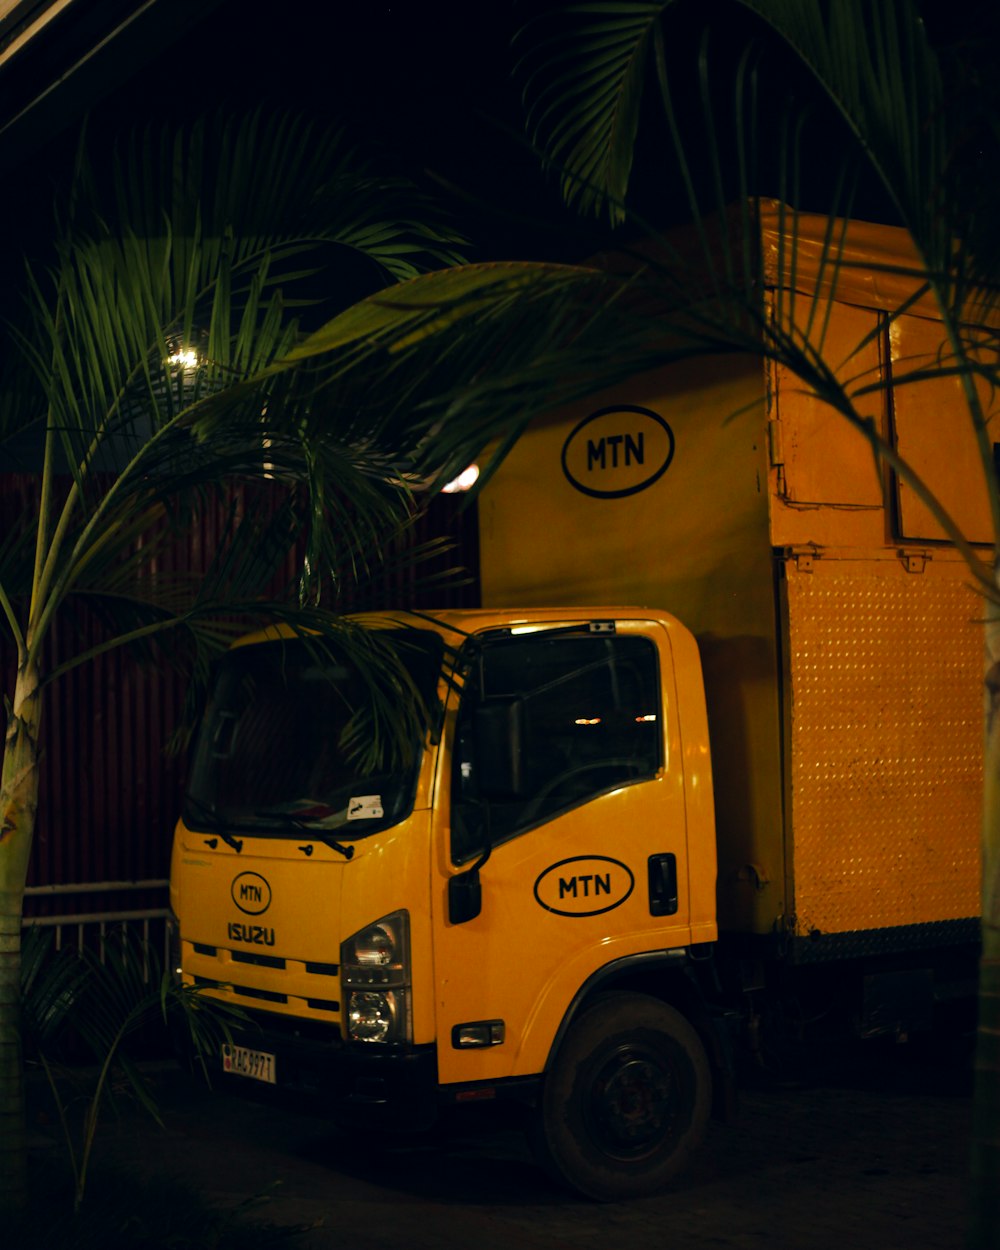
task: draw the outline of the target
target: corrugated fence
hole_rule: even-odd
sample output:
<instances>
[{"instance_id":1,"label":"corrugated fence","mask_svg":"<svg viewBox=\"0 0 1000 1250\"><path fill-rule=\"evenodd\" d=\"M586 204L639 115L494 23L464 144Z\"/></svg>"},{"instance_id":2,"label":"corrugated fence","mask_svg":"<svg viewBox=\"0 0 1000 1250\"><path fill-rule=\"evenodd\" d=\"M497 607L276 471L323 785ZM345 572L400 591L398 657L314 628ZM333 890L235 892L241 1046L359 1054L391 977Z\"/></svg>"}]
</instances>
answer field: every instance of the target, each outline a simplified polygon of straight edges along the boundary
<instances>
[{"instance_id":1,"label":"corrugated fence","mask_svg":"<svg viewBox=\"0 0 1000 1250\"><path fill-rule=\"evenodd\" d=\"M41 785L37 833L30 866L26 920L55 927L60 943L83 941L84 926L99 928L122 921L159 922L164 913L172 831L179 810L185 762L165 749L178 720L185 693L181 680L167 667L145 666L121 651L112 651L66 673L48 687L43 715ZM478 602L478 544L475 509L458 496L440 496L414 524L400 546L407 549L440 537L453 540L453 550L415 568L394 557L377 569L368 588L346 606L475 606ZM0 480L0 541L23 526L23 511L37 508L37 480L27 475L1 475ZM48 646L47 671L98 641L97 622L60 620ZM222 524L221 509L207 507L193 525L180 559L196 572L216 548ZM0 665L6 691L12 690L13 657L9 638L0 636ZM453 577L430 586L426 578L459 565L466 571L464 584Z\"/></svg>"}]
</instances>

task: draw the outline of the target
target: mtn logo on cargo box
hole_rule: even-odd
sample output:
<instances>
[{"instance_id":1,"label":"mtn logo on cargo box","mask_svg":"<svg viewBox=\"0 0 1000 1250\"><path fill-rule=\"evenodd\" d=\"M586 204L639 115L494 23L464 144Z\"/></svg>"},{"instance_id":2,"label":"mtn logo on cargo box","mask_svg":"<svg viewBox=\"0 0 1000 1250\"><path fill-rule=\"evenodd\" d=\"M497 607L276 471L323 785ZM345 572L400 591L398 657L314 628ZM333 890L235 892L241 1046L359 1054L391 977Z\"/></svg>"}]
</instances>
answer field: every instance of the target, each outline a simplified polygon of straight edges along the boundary
<instances>
[{"instance_id":1,"label":"mtn logo on cargo box","mask_svg":"<svg viewBox=\"0 0 1000 1250\"><path fill-rule=\"evenodd\" d=\"M655 412L638 406L619 405L598 410L578 423L564 443L561 456L563 472L572 486L584 494L599 498L618 498L642 491L658 480L671 464L675 445L673 433L666 421Z\"/></svg>"}]
</instances>

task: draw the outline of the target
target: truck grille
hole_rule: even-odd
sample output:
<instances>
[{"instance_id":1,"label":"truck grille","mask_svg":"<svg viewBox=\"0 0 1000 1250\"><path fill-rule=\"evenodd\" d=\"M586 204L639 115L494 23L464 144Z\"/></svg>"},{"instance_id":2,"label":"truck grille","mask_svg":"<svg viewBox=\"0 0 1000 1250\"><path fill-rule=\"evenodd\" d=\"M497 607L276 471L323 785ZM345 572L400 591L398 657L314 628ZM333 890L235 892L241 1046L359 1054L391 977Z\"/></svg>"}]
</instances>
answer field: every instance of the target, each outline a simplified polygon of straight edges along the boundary
<instances>
[{"instance_id":1,"label":"truck grille","mask_svg":"<svg viewBox=\"0 0 1000 1250\"><path fill-rule=\"evenodd\" d=\"M286 966L285 958L244 952L235 950L230 952L231 960L235 962L283 970Z\"/></svg>"},{"instance_id":2,"label":"truck grille","mask_svg":"<svg viewBox=\"0 0 1000 1250\"><path fill-rule=\"evenodd\" d=\"M188 948L195 957L190 970L195 985L243 1000L254 1000L262 1004L273 1004L272 1010L294 1013L299 1020L304 1012L314 1012L326 1017L332 1025L341 1012L341 1001L330 994L338 991L339 964L331 962L302 961L255 951L236 950L205 943L192 942ZM238 970L242 965L246 970L245 978L239 977ZM269 974L273 971L288 975L272 978ZM260 969L260 975L253 975L250 969ZM246 981L264 983L247 985Z\"/></svg>"},{"instance_id":3,"label":"truck grille","mask_svg":"<svg viewBox=\"0 0 1000 1250\"><path fill-rule=\"evenodd\" d=\"M252 987L225 983L201 976L196 975L193 980L196 985L214 989L229 988L236 994L264 1001L279 1003L287 1003L289 997L284 994Z\"/></svg>"}]
</instances>

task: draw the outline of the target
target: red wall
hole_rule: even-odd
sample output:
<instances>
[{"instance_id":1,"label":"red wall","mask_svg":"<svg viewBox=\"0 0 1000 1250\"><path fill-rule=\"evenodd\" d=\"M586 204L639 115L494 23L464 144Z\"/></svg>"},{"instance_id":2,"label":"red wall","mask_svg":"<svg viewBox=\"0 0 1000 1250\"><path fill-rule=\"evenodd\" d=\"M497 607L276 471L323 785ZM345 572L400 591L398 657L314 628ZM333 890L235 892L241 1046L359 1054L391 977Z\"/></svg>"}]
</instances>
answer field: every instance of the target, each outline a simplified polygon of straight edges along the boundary
<instances>
[{"instance_id":1,"label":"red wall","mask_svg":"<svg viewBox=\"0 0 1000 1250\"><path fill-rule=\"evenodd\" d=\"M37 834L30 867L29 886L155 879L167 876L172 831L179 807L185 761L165 752L184 698L183 684L168 667L152 668L116 650L66 673L48 688L42 726L42 771ZM355 596L344 607L387 606L475 606L478 602L476 513L459 496L441 496L413 527L408 542L419 543L438 536L450 536L457 545L436 567L465 566L473 583L431 591L416 584L421 571L389 570L377 575L367 593ZM36 507L36 479L6 474L0 480L0 542L17 525L20 512ZM48 671L99 638L97 623L60 621L49 645ZM207 507L196 523L181 559L196 569L216 548L222 512ZM29 899L30 912L100 911L102 898L92 895L74 899ZM14 658L9 638L0 635L0 663L5 691L11 691ZM160 906L162 897L130 894L128 907Z\"/></svg>"}]
</instances>

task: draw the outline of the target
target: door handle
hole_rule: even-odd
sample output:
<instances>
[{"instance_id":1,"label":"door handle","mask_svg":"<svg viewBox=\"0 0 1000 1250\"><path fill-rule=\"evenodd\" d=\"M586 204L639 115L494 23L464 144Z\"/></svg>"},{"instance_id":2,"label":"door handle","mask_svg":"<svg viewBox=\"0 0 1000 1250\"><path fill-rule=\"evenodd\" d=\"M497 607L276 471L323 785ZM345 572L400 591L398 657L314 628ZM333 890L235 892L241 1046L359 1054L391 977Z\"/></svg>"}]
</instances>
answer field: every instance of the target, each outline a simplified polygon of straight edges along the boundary
<instances>
[{"instance_id":1,"label":"door handle","mask_svg":"<svg viewBox=\"0 0 1000 1250\"><path fill-rule=\"evenodd\" d=\"M672 853L650 855L647 862L648 873L649 907L652 916L674 915L678 910L678 893L676 855Z\"/></svg>"}]
</instances>

